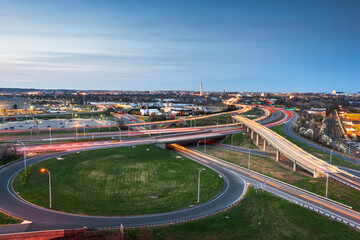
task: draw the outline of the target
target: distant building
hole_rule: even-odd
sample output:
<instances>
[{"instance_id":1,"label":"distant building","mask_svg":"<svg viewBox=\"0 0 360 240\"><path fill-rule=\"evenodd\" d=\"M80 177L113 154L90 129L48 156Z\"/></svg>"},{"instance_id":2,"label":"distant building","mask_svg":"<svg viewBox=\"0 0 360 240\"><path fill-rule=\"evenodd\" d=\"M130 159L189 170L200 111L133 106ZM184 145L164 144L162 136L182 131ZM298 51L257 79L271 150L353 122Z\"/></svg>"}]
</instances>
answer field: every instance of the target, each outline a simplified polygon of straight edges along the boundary
<instances>
[{"instance_id":1,"label":"distant building","mask_svg":"<svg viewBox=\"0 0 360 240\"><path fill-rule=\"evenodd\" d=\"M310 114L320 114L324 116L326 116L326 108L312 108L310 109L304 109L304 111L308 112Z\"/></svg>"},{"instance_id":2,"label":"distant building","mask_svg":"<svg viewBox=\"0 0 360 240\"><path fill-rule=\"evenodd\" d=\"M15 105L17 109L29 109L30 107L31 100L30 100L26 98L19 98L15 97L13 98L0 98L0 108L1 110L6 109L14 109L14 107Z\"/></svg>"},{"instance_id":3,"label":"distant building","mask_svg":"<svg viewBox=\"0 0 360 240\"><path fill-rule=\"evenodd\" d=\"M203 94L203 85L201 81L200 86L200 96L204 95Z\"/></svg>"},{"instance_id":4,"label":"distant building","mask_svg":"<svg viewBox=\"0 0 360 240\"><path fill-rule=\"evenodd\" d=\"M159 115L161 114L158 109L140 109L141 116L142 115Z\"/></svg>"}]
</instances>

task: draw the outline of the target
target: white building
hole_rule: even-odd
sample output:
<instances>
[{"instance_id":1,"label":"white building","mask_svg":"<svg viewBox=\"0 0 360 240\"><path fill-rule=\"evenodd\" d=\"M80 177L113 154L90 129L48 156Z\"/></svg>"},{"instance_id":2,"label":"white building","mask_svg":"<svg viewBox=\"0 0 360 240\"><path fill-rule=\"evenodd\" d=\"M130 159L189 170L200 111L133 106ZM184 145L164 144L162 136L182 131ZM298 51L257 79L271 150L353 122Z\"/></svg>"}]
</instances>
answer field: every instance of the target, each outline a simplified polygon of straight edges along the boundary
<instances>
[{"instance_id":1,"label":"white building","mask_svg":"<svg viewBox=\"0 0 360 240\"><path fill-rule=\"evenodd\" d=\"M161 114L158 109L140 109L141 116L142 115L161 115Z\"/></svg>"}]
</instances>

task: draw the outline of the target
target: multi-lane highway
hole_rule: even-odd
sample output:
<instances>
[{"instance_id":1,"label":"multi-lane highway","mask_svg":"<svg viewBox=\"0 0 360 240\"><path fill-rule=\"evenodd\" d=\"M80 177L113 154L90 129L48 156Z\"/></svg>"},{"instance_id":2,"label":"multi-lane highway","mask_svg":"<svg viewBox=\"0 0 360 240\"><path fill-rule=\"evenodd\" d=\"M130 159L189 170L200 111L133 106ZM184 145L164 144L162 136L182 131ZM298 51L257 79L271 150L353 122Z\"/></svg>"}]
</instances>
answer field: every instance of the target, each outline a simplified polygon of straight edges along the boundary
<instances>
[{"instance_id":1,"label":"multi-lane highway","mask_svg":"<svg viewBox=\"0 0 360 240\"><path fill-rule=\"evenodd\" d=\"M92 228L118 227L121 222L125 227L134 226L151 226L161 224L173 223L190 220L216 212L229 206L240 200L246 188L246 183L251 183L256 187L273 193L288 200L355 227L360 228L360 213L353 211L348 207L325 198L282 182L252 171L194 150L189 149L173 143L170 148L219 172L224 178L226 182L226 187L222 193L208 202L194 207L168 213L126 217L97 217L62 213L38 207L26 202L17 196L11 186L11 181L15 174L23 168L20 162L0 170L0 193L2 197L0 200L0 209L5 212L32 222L29 224L0 227L0 233L6 233L55 229L66 229L86 226ZM49 154L30 159L32 164L36 162L42 161L50 157Z\"/></svg>"},{"instance_id":2,"label":"multi-lane highway","mask_svg":"<svg viewBox=\"0 0 360 240\"><path fill-rule=\"evenodd\" d=\"M224 209L230 206L240 200L245 191L245 183L241 177L234 171L215 162L210 164L205 164L210 168L218 172L225 180L225 187L219 195L207 202L185 209L166 213L135 216L113 217L100 217L71 214L49 210L29 203L20 198L13 190L11 184L14 177L23 167L22 162L18 162L0 170L0 210L11 215L30 221L30 224L19 225L0 227L0 233L9 233L31 231L57 229L61 229L80 228L84 226L91 228L118 228L121 223L126 227L145 226L164 224L190 220L205 216ZM74 152L75 151L67 151L50 155L44 155L32 158L27 161L30 165L53 157Z\"/></svg>"},{"instance_id":3,"label":"multi-lane highway","mask_svg":"<svg viewBox=\"0 0 360 240\"><path fill-rule=\"evenodd\" d=\"M246 183L251 183L257 188L261 188L302 206L306 207L360 229L360 214L347 207L317 195L230 163L176 144L170 144L170 148L219 172L224 178L226 182L226 187L220 195L208 202L191 208L168 213L127 217L99 217L83 216L56 212L32 205L19 198L12 188L11 181L16 174L23 168L23 162L17 162L0 170L0 210L9 214L31 221L31 224L0 227L0 233L56 229L73 228L86 226L95 228L108 227L118 227L121 222L125 226L154 225L179 222L207 215L225 208L238 201L244 191ZM151 136L137 139L128 139L122 142L118 141L101 141L70 143L59 143L52 146L54 151L60 151L50 155L44 155L28 159L28 165L53 157L76 151L142 144L160 144L197 141L220 137L245 130L235 125L231 126L202 127L192 128L165 130L139 130L143 134L152 131ZM273 141L280 150L291 157L304 158L301 164L307 164L321 171L330 172L335 179L337 177L341 180L350 176L330 164L324 165L322 160L314 159L312 155L307 153L270 131L266 127L237 115L233 117L257 131L269 142ZM264 118L256 119L261 122L272 121L265 126L270 126L283 123L291 117L291 112L282 111L271 109L266 109ZM27 149L31 151L49 151L51 146L47 145L35 146L39 149ZM144 123L135 123L134 127L142 127ZM269 116L276 116L276 118L270 120ZM284 116L279 120L280 115Z\"/></svg>"},{"instance_id":4,"label":"multi-lane highway","mask_svg":"<svg viewBox=\"0 0 360 240\"><path fill-rule=\"evenodd\" d=\"M360 191L360 180L353 175L348 172L342 170L337 167L326 162L308 153L299 147L287 140L283 137L264 126L260 124L238 115L233 118L242 123L263 138L266 142L270 144L289 159L293 161L295 164L300 166L304 169L314 174L314 177L322 176L326 176L327 174L331 177Z\"/></svg>"},{"instance_id":5,"label":"multi-lane highway","mask_svg":"<svg viewBox=\"0 0 360 240\"><path fill-rule=\"evenodd\" d=\"M352 210L348 207L330 200L326 198L304 190L291 185L258 173L228 162L200 152L175 144L174 144L169 147L187 156L201 161L205 164L216 163L223 165L225 167L230 168L242 177L248 183L250 183L257 187L273 193L279 196L289 200L295 203L309 208L324 215L328 216L356 227L360 229L360 213Z\"/></svg>"},{"instance_id":6,"label":"multi-lane highway","mask_svg":"<svg viewBox=\"0 0 360 240\"><path fill-rule=\"evenodd\" d=\"M223 112L212 114L192 117L186 118L181 118L173 120L160 121L152 122L134 122L134 120L133 119L129 119L129 115L125 115L131 123L124 124L124 126L131 127L129 128L142 127L149 127L159 125L173 124L178 122L185 121L194 121L202 119L220 116L230 114L237 114L249 111L254 107L250 106L244 105L239 105L240 109L233 111L227 112ZM4 130L0 132L4 134L11 133L27 133L25 132L31 133L33 129L21 129L17 130ZM119 125L108 125L106 126L85 126L86 129L91 129L106 128L115 127ZM74 127L68 128L54 128L50 129L54 132L55 131L73 130L77 127L75 125ZM119 114L113 113L113 116L117 118L122 119L123 114ZM38 129L39 132L45 132L49 131L47 127L43 129ZM80 128L84 126L83 125L79 126L78 127Z\"/></svg>"}]
</instances>

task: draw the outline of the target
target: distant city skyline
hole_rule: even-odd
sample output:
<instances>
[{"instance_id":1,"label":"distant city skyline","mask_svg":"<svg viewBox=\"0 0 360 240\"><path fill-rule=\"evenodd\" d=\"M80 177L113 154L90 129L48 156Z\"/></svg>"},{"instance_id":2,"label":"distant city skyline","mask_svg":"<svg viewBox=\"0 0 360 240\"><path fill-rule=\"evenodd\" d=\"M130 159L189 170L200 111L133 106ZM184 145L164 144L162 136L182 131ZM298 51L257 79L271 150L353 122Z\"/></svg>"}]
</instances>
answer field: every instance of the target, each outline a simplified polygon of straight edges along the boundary
<instances>
[{"instance_id":1,"label":"distant city skyline","mask_svg":"<svg viewBox=\"0 0 360 240\"><path fill-rule=\"evenodd\" d=\"M328 0L310 1L174 1L125 1L17 0L8 1L0 0L0 87L19 88L106 90L182 90L199 91L200 82L203 82L203 91L278 92L330 92L334 90L352 93L360 92L360 1L355 0L339 1Z\"/></svg>"}]
</instances>

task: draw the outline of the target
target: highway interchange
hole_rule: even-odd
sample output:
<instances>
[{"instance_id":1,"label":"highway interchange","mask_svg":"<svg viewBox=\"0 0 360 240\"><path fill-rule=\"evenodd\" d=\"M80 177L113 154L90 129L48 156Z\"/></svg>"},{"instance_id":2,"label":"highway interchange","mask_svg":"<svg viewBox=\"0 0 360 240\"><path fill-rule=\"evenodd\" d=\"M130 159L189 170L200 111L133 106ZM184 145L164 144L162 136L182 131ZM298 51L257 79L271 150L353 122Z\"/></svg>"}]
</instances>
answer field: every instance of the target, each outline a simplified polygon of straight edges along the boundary
<instances>
[{"instance_id":1,"label":"highway interchange","mask_svg":"<svg viewBox=\"0 0 360 240\"><path fill-rule=\"evenodd\" d=\"M141 123L133 121L127 125L139 128L135 131L128 132L129 135L141 135L141 138L129 138L122 141L110 141L106 140L96 141L57 143L52 146L54 153L42 155L28 159L28 165L58 156L84 150L134 145L139 144L167 144L169 148L208 167L216 171L225 179L226 185L222 193L208 202L190 208L168 213L125 217L96 217L62 213L38 207L23 200L13 191L11 181L16 174L23 169L23 162L19 161L0 169L0 210L4 212L28 221L28 224L4 226L0 228L0 233L8 233L55 229L68 229L86 226L92 228L106 228L117 227L122 223L125 227L161 225L186 221L205 216L224 209L238 202L246 191L248 184L252 184L257 188L271 192L283 198L360 229L360 213L354 211L348 207L325 198L244 168L174 143L190 142L216 138L245 130L236 125L226 126L214 126L203 128L199 127L155 130L147 130L146 125L165 124L163 123ZM264 124L268 120L267 126L284 123L295 116L285 112L281 114L279 110L271 110L264 108L265 116L255 120ZM43 144L38 146L27 147L27 151L50 151L49 144ZM232 115L247 111L252 107L244 107ZM118 137L118 133L104 133ZM333 165L327 168L334 169Z\"/></svg>"}]
</instances>

